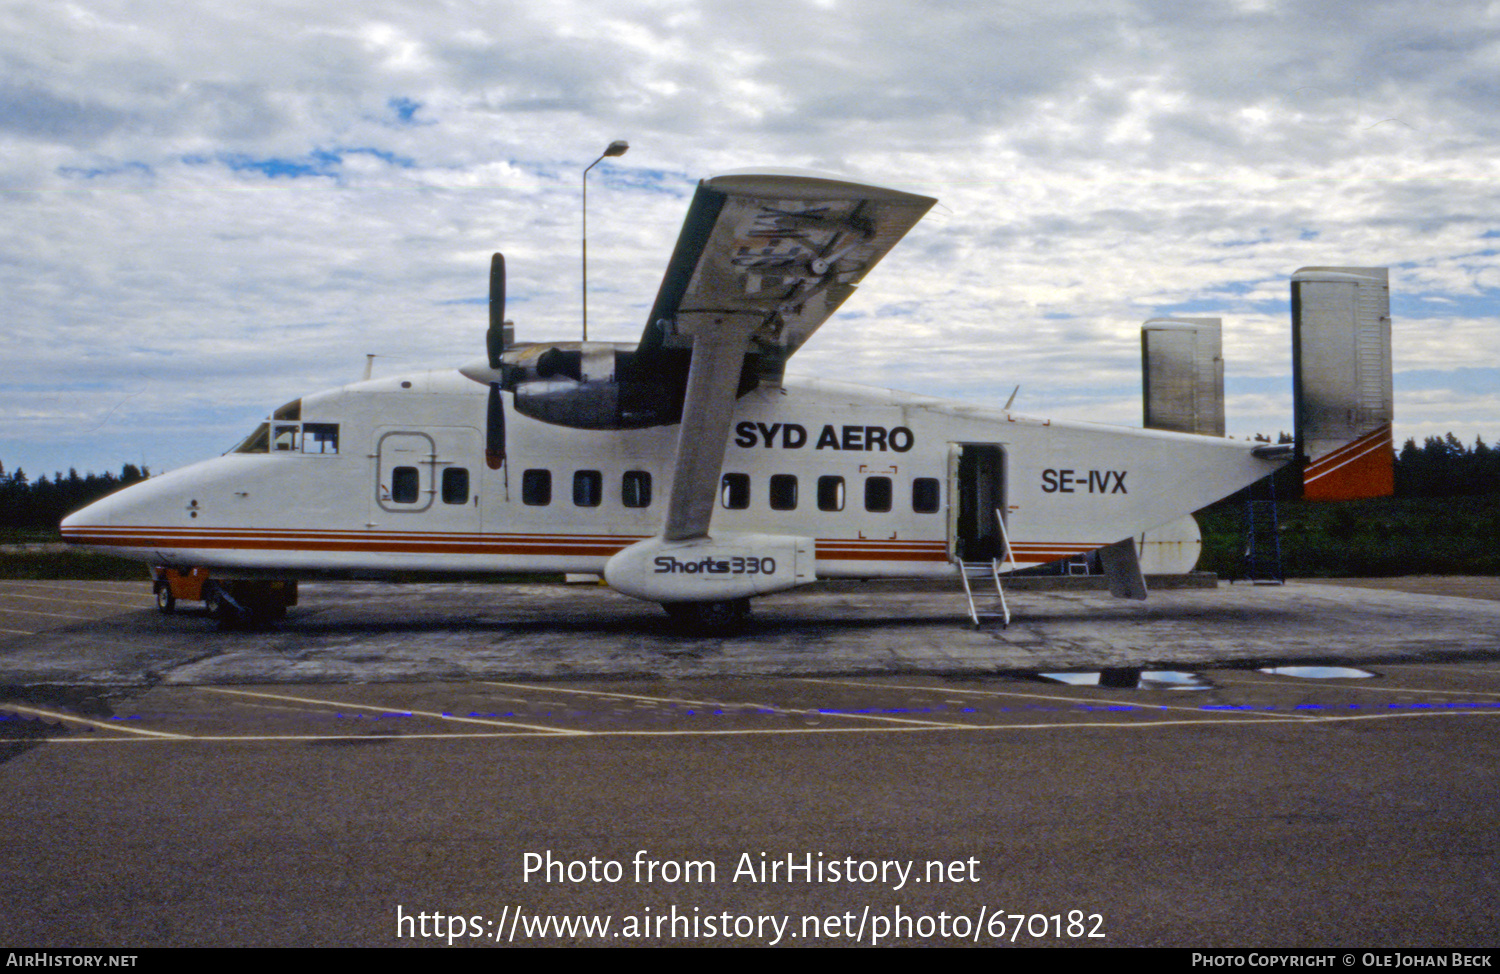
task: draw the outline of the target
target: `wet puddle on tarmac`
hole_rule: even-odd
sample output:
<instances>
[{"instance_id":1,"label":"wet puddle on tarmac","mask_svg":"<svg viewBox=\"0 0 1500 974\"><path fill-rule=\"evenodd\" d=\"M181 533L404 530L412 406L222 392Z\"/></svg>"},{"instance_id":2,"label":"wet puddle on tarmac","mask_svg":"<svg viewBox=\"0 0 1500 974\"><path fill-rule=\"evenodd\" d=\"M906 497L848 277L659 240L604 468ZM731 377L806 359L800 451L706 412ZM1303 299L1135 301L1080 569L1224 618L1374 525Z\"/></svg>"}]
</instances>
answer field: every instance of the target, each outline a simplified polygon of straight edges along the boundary
<instances>
[{"instance_id":1,"label":"wet puddle on tarmac","mask_svg":"<svg viewBox=\"0 0 1500 974\"><path fill-rule=\"evenodd\" d=\"M1261 673L1307 679L1332 679L1373 678L1376 674L1356 668L1324 666L1286 666L1282 667L1269 667L1258 669Z\"/></svg>"},{"instance_id":2,"label":"wet puddle on tarmac","mask_svg":"<svg viewBox=\"0 0 1500 974\"><path fill-rule=\"evenodd\" d=\"M1158 670L1144 670L1132 668L1111 668L1098 671L1037 673L1044 680L1078 686L1097 686L1116 689L1132 689L1203 690L1212 688L1212 684L1196 674L1182 671Z\"/></svg>"}]
</instances>

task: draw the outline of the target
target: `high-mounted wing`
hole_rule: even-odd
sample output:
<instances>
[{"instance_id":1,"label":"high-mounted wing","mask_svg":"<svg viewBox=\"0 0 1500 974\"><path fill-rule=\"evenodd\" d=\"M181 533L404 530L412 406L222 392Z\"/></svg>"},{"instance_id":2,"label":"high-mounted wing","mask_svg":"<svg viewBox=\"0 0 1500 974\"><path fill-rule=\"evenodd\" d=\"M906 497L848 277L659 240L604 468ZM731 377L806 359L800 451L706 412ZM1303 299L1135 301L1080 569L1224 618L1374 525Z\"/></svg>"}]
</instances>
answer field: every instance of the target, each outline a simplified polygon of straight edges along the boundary
<instances>
[{"instance_id":1,"label":"high-mounted wing","mask_svg":"<svg viewBox=\"0 0 1500 974\"><path fill-rule=\"evenodd\" d=\"M732 316L749 329L747 375L763 383L779 384L787 360L852 293L859 282L937 201L931 198L815 173L770 170L733 172L700 182L645 328L637 359L637 367L652 368L653 350L692 343L704 325Z\"/></svg>"},{"instance_id":2,"label":"high-mounted wing","mask_svg":"<svg viewBox=\"0 0 1500 974\"><path fill-rule=\"evenodd\" d=\"M786 359L852 294L856 284L936 202L930 198L816 174L785 172L737 172L700 182L633 364L650 370L653 356L690 342L692 346L675 467L663 538L678 541L706 536L718 489L718 482L736 395L759 383L780 383Z\"/></svg>"}]
</instances>

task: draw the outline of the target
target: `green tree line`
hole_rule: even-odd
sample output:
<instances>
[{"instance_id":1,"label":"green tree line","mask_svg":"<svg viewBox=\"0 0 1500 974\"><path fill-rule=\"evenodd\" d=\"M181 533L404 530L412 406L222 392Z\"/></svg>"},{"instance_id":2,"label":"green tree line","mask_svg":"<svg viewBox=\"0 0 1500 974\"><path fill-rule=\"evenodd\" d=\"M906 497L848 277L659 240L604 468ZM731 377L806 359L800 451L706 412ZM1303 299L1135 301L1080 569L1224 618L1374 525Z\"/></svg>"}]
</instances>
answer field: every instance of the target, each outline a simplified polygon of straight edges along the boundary
<instances>
[{"instance_id":1,"label":"green tree line","mask_svg":"<svg viewBox=\"0 0 1500 974\"><path fill-rule=\"evenodd\" d=\"M1500 449L1488 447L1480 437L1472 447L1467 447L1449 432L1443 437L1429 436L1419 448L1415 439L1408 439L1396 455L1395 472L1395 491L1397 497L1437 497L1470 496L1500 493Z\"/></svg>"},{"instance_id":2,"label":"green tree line","mask_svg":"<svg viewBox=\"0 0 1500 974\"><path fill-rule=\"evenodd\" d=\"M65 475L59 472L49 479L45 474L32 482L20 468L11 473L0 462L0 528L25 531L54 531L66 515L121 488L146 479L150 470L126 463L119 474L110 473L81 475L73 468Z\"/></svg>"}]
</instances>

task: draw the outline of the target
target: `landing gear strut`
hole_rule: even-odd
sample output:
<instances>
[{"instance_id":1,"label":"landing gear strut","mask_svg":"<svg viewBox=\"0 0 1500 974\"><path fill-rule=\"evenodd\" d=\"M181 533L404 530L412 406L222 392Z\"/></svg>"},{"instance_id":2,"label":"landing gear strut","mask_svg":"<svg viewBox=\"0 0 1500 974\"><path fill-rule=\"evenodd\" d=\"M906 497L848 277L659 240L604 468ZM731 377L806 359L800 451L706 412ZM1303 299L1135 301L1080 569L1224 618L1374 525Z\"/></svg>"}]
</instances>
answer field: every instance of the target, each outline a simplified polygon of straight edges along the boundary
<instances>
[{"instance_id":1,"label":"landing gear strut","mask_svg":"<svg viewBox=\"0 0 1500 974\"><path fill-rule=\"evenodd\" d=\"M742 627L748 619L750 612L750 603L748 598L727 600L669 603L663 603L663 607L678 629L697 635L715 635L731 633Z\"/></svg>"},{"instance_id":2,"label":"landing gear strut","mask_svg":"<svg viewBox=\"0 0 1500 974\"><path fill-rule=\"evenodd\" d=\"M221 580L206 579L202 581L198 597L203 599L207 614L220 622L221 627L226 629L256 627L284 619L289 605L296 604L296 582ZM174 605L176 600L170 586L157 590L158 607L164 612L172 610L166 607L169 602Z\"/></svg>"}]
</instances>

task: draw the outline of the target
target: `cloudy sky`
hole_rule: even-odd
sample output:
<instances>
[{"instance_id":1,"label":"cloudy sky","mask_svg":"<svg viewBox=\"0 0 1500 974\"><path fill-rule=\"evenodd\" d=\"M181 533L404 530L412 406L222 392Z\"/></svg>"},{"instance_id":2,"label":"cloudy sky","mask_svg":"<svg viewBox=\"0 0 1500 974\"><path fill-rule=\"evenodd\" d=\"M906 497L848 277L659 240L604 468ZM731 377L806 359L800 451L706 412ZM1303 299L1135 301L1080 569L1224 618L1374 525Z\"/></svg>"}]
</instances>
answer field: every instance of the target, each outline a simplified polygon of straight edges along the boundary
<instances>
[{"instance_id":1,"label":"cloudy sky","mask_svg":"<svg viewBox=\"0 0 1500 974\"><path fill-rule=\"evenodd\" d=\"M1222 316L1230 435L1290 428L1288 276L1302 265L1387 265L1392 275L1398 439L1444 433L1500 440L1500 4L1461 0L1326 2L1187 0L916 2L912 0L552 0L548 4L446 0L415 2L8 0L0 7L0 308L0 463L31 475L147 464L157 472L224 451L281 401L359 378L370 352L378 374L449 366L481 357L488 253L505 251L519 339L574 339L579 323L579 173L615 138L632 148L590 174L590 338L636 340L697 179L753 165L812 168L912 189L941 201L792 363L791 370L1000 404L1019 383L1018 410L1140 425L1139 324L1153 315Z\"/></svg>"}]
</instances>

